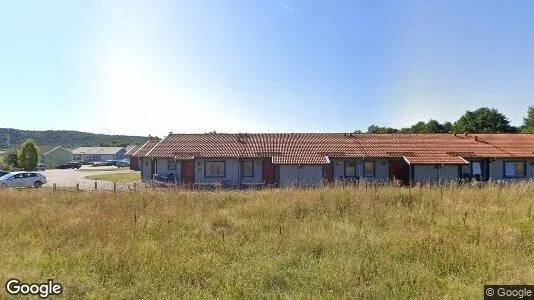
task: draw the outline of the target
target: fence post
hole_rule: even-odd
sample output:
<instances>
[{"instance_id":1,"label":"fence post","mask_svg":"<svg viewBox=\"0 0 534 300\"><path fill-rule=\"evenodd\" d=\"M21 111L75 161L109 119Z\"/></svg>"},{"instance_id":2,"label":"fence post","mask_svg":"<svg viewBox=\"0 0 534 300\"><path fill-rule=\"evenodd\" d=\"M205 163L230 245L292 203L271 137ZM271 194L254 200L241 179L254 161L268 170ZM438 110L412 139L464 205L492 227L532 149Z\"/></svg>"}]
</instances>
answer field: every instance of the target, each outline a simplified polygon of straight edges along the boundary
<instances>
[{"instance_id":1,"label":"fence post","mask_svg":"<svg viewBox=\"0 0 534 300\"><path fill-rule=\"evenodd\" d=\"M77 191L81 190L79 188L79 183L76 183L76 191Z\"/></svg>"},{"instance_id":2,"label":"fence post","mask_svg":"<svg viewBox=\"0 0 534 300\"><path fill-rule=\"evenodd\" d=\"M94 189L97 190L97 181L95 181L94 184Z\"/></svg>"},{"instance_id":3,"label":"fence post","mask_svg":"<svg viewBox=\"0 0 534 300\"><path fill-rule=\"evenodd\" d=\"M116 191L116 182L113 182L113 189L115 193Z\"/></svg>"},{"instance_id":4,"label":"fence post","mask_svg":"<svg viewBox=\"0 0 534 300\"><path fill-rule=\"evenodd\" d=\"M56 183L53 183L53 191L56 191Z\"/></svg>"}]
</instances>

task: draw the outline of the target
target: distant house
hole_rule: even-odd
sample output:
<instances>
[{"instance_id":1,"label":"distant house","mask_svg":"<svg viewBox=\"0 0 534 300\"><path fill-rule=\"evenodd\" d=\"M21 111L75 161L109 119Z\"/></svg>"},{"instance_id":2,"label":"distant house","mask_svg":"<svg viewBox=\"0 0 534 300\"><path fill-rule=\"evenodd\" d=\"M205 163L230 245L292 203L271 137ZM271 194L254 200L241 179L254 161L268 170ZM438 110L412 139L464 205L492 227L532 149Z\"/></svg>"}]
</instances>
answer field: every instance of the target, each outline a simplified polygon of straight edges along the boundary
<instances>
[{"instance_id":1,"label":"distant house","mask_svg":"<svg viewBox=\"0 0 534 300\"><path fill-rule=\"evenodd\" d=\"M73 151L73 161L82 161L99 162L103 162L107 160L121 160L125 158L126 148L124 147L79 147Z\"/></svg>"},{"instance_id":2,"label":"distant house","mask_svg":"<svg viewBox=\"0 0 534 300\"><path fill-rule=\"evenodd\" d=\"M140 148L141 146L136 145L127 150L127 151L125 154L126 158L130 161L130 169L133 170L139 170L138 161L138 159L132 159L133 154L137 152Z\"/></svg>"},{"instance_id":3,"label":"distant house","mask_svg":"<svg viewBox=\"0 0 534 300\"><path fill-rule=\"evenodd\" d=\"M73 160L73 153L71 150L58 146L48 151L42 155L41 162L47 166L55 166L68 163L69 162Z\"/></svg>"}]
</instances>

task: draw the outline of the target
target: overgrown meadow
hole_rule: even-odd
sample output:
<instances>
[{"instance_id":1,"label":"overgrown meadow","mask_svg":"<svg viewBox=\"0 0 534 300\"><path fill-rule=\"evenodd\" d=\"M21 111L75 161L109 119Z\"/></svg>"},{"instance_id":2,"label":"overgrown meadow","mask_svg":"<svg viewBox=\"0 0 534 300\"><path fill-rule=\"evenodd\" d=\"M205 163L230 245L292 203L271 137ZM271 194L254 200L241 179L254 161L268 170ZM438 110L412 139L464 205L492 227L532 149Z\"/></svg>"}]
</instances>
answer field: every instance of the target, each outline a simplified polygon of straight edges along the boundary
<instances>
[{"instance_id":1,"label":"overgrown meadow","mask_svg":"<svg viewBox=\"0 0 534 300\"><path fill-rule=\"evenodd\" d=\"M45 282L49 277L63 285L65 298L253 298L481 298L483 285L493 283L534 284L534 183L520 183L506 186L464 187L451 186L414 188L382 187L364 188L272 189L253 191L203 191L169 190L118 192L77 192L42 190L0 190L0 282L15 277L27 282Z\"/></svg>"}]
</instances>

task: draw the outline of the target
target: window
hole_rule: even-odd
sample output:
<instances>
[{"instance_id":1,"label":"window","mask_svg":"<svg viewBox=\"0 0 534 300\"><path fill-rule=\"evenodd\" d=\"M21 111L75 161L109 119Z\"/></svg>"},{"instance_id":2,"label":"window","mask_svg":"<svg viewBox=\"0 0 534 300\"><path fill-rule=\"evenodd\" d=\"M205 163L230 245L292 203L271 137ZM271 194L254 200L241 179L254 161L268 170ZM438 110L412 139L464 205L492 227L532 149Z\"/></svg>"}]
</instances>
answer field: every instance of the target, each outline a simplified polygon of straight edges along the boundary
<instances>
[{"instance_id":1,"label":"window","mask_svg":"<svg viewBox=\"0 0 534 300\"><path fill-rule=\"evenodd\" d=\"M519 161L505 161L504 164L504 177L512 178L517 177L525 177L526 173L525 162Z\"/></svg>"},{"instance_id":2,"label":"window","mask_svg":"<svg viewBox=\"0 0 534 300\"><path fill-rule=\"evenodd\" d=\"M345 177L356 177L356 169L357 163L354 161L348 161L346 162L345 163Z\"/></svg>"},{"instance_id":3,"label":"window","mask_svg":"<svg viewBox=\"0 0 534 300\"><path fill-rule=\"evenodd\" d=\"M223 161L206 161L205 164L204 169L204 173L205 177L225 177L225 162Z\"/></svg>"},{"instance_id":4,"label":"window","mask_svg":"<svg viewBox=\"0 0 534 300\"><path fill-rule=\"evenodd\" d=\"M243 161L242 164L242 177L254 177L254 165L253 161Z\"/></svg>"},{"instance_id":5,"label":"window","mask_svg":"<svg viewBox=\"0 0 534 300\"><path fill-rule=\"evenodd\" d=\"M472 162L472 175L474 176L478 175L482 175L482 171L481 162L477 161L473 161L475 162Z\"/></svg>"},{"instance_id":6,"label":"window","mask_svg":"<svg viewBox=\"0 0 534 300\"><path fill-rule=\"evenodd\" d=\"M373 161L365 161L364 164L364 177L374 177L375 175L375 166Z\"/></svg>"},{"instance_id":7,"label":"window","mask_svg":"<svg viewBox=\"0 0 534 300\"><path fill-rule=\"evenodd\" d=\"M175 160L168 160L168 162L167 169L170 170L175 170L177 169L177 165Z\"/></svg>"}]
</instances>

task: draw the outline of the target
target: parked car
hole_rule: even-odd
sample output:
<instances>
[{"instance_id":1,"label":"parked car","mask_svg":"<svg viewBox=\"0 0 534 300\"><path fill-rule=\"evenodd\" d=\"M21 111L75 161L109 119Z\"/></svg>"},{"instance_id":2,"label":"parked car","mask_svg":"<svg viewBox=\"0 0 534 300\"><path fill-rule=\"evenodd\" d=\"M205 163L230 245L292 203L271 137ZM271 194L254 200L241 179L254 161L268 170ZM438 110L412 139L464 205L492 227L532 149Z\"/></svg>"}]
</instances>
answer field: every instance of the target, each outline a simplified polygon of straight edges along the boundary
<instances>
[{"instance_id":1,"label":"parked car","mask_svg":"<svg viewBox=\"0 0 534 300\"><path fill-rule=\"evenodd\" d=\"M0 177L6 175L10 173L10 172L2 170L0 170Z\"/></svg>"},{"instance_id":2,"label":"parked car","mask_svg":"<svg viewBox=\"0 0 534 300\"><path fill-rule=\"evenodd\" d=\"M81 164L76 162L69 162L69 163L56 166L56 169L79 169L81 166Z\"/></svg>"},{"instance_id":3,"label":"parked car","mask_svg":"<svg viewBox=\"0 0 534 300\"><path fill-rule=\"evenodd\" d=\"M41 171L43 171L47 169L46 165L42 164L43 163L38 163L36 167L36 170Z\"/></svg>"},{"instance_id":4,"label":"parked car","mask_svg":"<svg viewBox=\"0 0 534 300\"><path fill-rule=\"evenodd\" d=\"M118 161L119 160L106 160L105 166L116 166Z\"/></svg>"},{"instance_id":5,"label":"parked car","mask_svg":"<svg viewBox=\"0 0 534 300\"><path fill-rule=\"evenodd\" d=\"M121 167L128 167L130 166L130 162L127 160L119 160L121 161L117 161L116 166L120 168Z\"/></svg>"},{"instance_id":6,"label":"parked car","mask_svg":"<svg viewBox=\"0 0 534 300\"><path fill-rule=\"evenodd\" d=\"M32 187L39 188L43 184L47 182L45 176L39 173L35 172L13 172L0 177L0 187L6 188L9 187Z\"/></svg>"},{"instance_id":7,"label":"parked car","mask_svg":"<svg viewBox=\"0 0 534 300\"><path fill-rule=\"evenodd\" d=\"M83 161L79 163L81 164L79 165L93 165L94 163L95 162Z\"/></svg>"},{"instance_id":8,"label":"parked car","mask_svg":"<svg viewBox=\"0 0 534 300\"><path fill-rule=\"evenodd\" d=\"M165 174L154 174L153 179L156 184L167 186L165 185L170 185L178 183L177 180L176 175L175 177L174 173L169 173Z\"/></svg>"}]
</instances>

